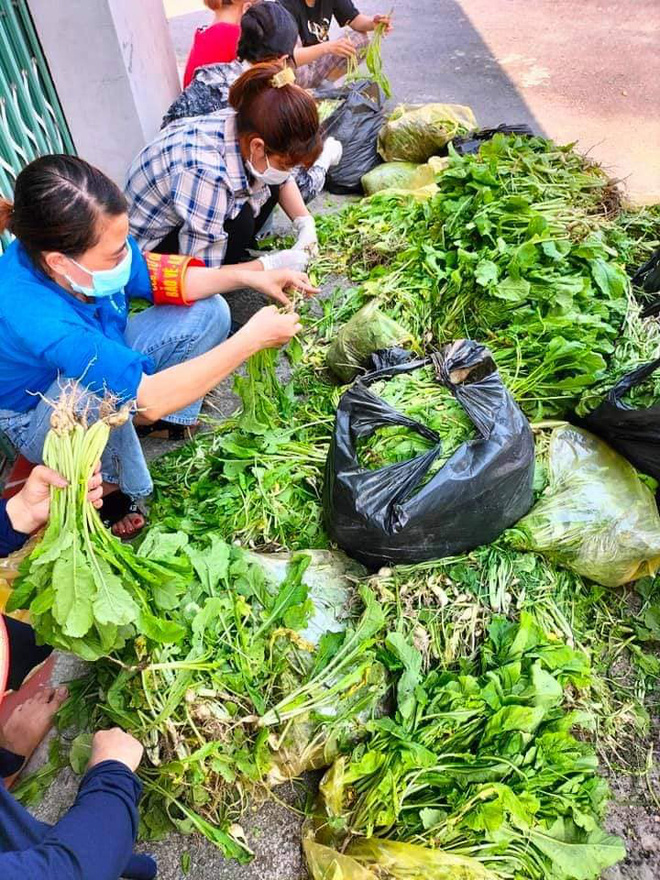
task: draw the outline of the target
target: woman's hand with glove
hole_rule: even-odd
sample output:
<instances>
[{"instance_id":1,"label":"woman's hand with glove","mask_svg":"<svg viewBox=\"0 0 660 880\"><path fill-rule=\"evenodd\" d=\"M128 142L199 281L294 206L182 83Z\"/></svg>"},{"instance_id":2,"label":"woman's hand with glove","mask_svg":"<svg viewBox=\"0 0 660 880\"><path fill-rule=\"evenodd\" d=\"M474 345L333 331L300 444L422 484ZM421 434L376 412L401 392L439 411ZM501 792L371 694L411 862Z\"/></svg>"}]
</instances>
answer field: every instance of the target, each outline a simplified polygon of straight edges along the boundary
<instances>
[{"instance_id":1,"label":"woman's hand with glove","mask_svg":"<svg viewBox=\"0 0 660 880\"><path fill-rule=\"evenodd\" d=\"M330 136L325 140L321 154L314 164L320 166L327 172L332 167L336 166L341 160L343 153L343 145L337 138Z\"/></svg>"},{"instance_id":2,"label":"woman's hand with glove","mask_svg":"<svg viewBox=\"0 0 660 880\"><path fill-rule=\"evenodd\" d=\"M262 264L265 271L288 269L303 273L307 267L309 260L309 254L305 251L298 248L297 243L295 248L278 251L259 256L259 260Z\"/></svg>"},{"instance_id":3,"label":"woman's hand with glove","mask_svg":"<svg viewBox=\"0 0 660 880\"><path fill-rule=\"evenodd\" d=\"M294 250L305 252L310 257L314 257L318 256L318 241L314 219L310 214L294 218L293 225L297 235L296 243L294 246Z\"/></svg>"}]
</instances>

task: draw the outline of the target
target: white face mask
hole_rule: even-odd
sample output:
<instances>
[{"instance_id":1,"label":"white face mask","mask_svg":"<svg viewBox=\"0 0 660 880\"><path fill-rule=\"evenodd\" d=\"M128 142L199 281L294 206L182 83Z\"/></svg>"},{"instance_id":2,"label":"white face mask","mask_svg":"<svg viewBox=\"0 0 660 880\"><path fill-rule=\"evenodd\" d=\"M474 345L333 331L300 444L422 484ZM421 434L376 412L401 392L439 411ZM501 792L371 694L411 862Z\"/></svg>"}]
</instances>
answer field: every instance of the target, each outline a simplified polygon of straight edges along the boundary
<instances>
[{"instance_id":1,"label":"white face mask","mask_svg":"<svg viewBox=\"0 0 660 880\"><path fill-rule=\"evenodd\" d=\"M270 164L267 156L265 156L267 168L264 172L258 172L250 160L246 160L245 165L250 174L257 180L270 185L280 185L284 183L289 179L291 172L273 168Z\"/></svg>"}]
</instances>

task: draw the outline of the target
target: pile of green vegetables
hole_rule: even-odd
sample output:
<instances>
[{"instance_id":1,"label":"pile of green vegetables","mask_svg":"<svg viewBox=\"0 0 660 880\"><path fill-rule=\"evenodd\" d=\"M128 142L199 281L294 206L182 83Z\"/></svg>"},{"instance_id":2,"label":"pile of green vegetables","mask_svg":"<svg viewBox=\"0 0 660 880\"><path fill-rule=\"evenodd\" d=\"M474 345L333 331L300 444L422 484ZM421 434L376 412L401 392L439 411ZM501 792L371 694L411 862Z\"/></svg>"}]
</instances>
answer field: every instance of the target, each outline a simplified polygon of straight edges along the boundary
<instances>
[{"instance_id":1,"label":"pile of green vegetables","mask_svg":"<svg viewBox=\"0 0 660 880\"><path fill-rule=\"evenodd\" d=\"M334 873L328 873L328 843L366 870L363 876L377 878L386 864L389 877L430 877L421 847L466 860L440 876L589 880L624 857L623 843L601 828L608 788L597 774L597 760L593 748L573 735L573 728L591 725L588 716L567 710L571 689L584 687L590 677L586 655L548 637L525 612L518 625L500 617L492 620L476 660L458 673L437 669L423 676L421 653L392 632L385 641L392 663L403 668L398 680L396 717L373 721L371 738L356 749L350 759L339 758L321 783L322 809L315 819L323 867L316 871L315 843L307 844L309 862L316 880L329 876L347 878L354 876L339 862ZM395 841L416 845L398 852L390 846Z\"/></svg>"},{"instance_id":2,"label":"pile of green vegetables","mask_svg":"<svg viewBox=\"0 0 660 880\"><path fill-rule=\"evenodd\" d=\"M438 382L433 367L429 365L408 373L399 374L390 379L379 380L371 384L368 389L400 413L419 422L437 433L440 452L425 476L426 482L436 473L461 445L477 437L477 432L464 409L447 388ZM362 466L374 469L410 459L427 452L435 446L432 442L412 429L402 426L380 428L369 436L357 440L357 452Z\"/></svg>"},{"instance_id":3,"label":"pile of green vegetables","mask_svg":"<svg viewBox=\"0 0 660 880\"><path fill-rule=\"evenodd\" d=\"M323 474L337 406L346 386L329 370L341 328L367 304L406 331L405 344L419 354L466 336L487 344L509 389L529 416L537 420L537 496L547 488L547 431L573 406L590 409L629 368L660 354L656 324L641 320L623 267L647 257L660 235L656 213L620 212L617 193L601 170L572 150L541 139L497 136L472 157L450 153L449 165L423 199L382 193L318 220L322 255L314 268L315 277L346 276L352 284L301 308L305 331L287 350L287 380L273 351L254 356L235 384L243 406L234 416L154 465L153 527L136 550L110 538L85 500L87 481L116 415L110 409L93 425L77 405L53 425L46 460L69 478L69 489L54 496L53 517L40 546L26 562L11 607L29 607L40 637L95 662L87 678L75 683L59 724L82 729L70 759L81 770L93 728L117 723L145 742L143 834L157 838L172 830L202 833L227 855L245 861L252 855L239 823L247 801L268 796L272 786L312 768L330 767L304 843L311 873L320 880L491 878L592 878L624 856L623 845L600 827L607 796L595 756L646 773L651 711L658 707L660 608L652 577L614 593L513 546L511 535L459 558L382 570L372 576L341 568L348 592L335 595L341 614L329 614L313 590L316 549L329 547L322 520ZM461 407L427 368L371 384L371 390L399 411L435 430L443 446L435 469L477 432ZM362 466L381 467L428 451L428 441L400 428L387 428L360 442ZM27 799L50 777L47 770L22 786ZM287 549L285 574L274 578L271 562ZM652 382L631 400L652 402L659 388ZM375 76L382 74L374 45L370 62ZM341 351L340 365L360 368ZM66 757L53 749L52 766Z\"/></svg>"},{"instance_id":4,"label":"pile of green vegetables","mask_svg":"<svg viewBox=\"0 0 660 880\"><path fill-rule=\"evenodd\" d=\"M345 273L363 286L349 297L351 311L376 296L382 309L409 329L415 337L438 344L466 336L489 344L507 384L530 416L553 416L575 404L583 390L603 377L628 307L628 280L617 258L609 217L617 198L603 172L567 147L560 148L543 139L497 136L473 156L450 155L449 167L437 178L438 194L422 202L395 195L379 194L344 210L340 224L332 217L321 219L322 272Z\"/></svg>"},{"instance_id":5,"label":"pile of green vegetables","mask_svg":"<svg viewBox=\"0 0 660 880\"><path fill-rule=\"evenodd\" d=\"M384 611L366 585L352 603L355 611L338 620L342 609L332 609L331 627L312 642L313 634L328 623L323 612L315 627L310 627L323 602L312 599L305 577L312 558L303 552L291 558L284 577L278 584L255 558L209 534L204 542L192 545L185 534L152 530L139 551L142 560L167 559L190 569L186 591L178 595L154 594L154 613L159 614L159 628L153 626L108 660L96 662L87 677L71 684L72 696L59 722L86 730L118 724L145 744L147 759L140 772L146 791L142 807L143 835L157 838L172 830L201 832L228 856L246 861L251 854L238 823L249 797L264 798L269 787L328 763L366 734L366 724L381 712L387 686L384 668L377 658L376 645L385 623ZM85 733L73 742L72 755L77 762L90 740Z\"/></svg>"}]
</instances>

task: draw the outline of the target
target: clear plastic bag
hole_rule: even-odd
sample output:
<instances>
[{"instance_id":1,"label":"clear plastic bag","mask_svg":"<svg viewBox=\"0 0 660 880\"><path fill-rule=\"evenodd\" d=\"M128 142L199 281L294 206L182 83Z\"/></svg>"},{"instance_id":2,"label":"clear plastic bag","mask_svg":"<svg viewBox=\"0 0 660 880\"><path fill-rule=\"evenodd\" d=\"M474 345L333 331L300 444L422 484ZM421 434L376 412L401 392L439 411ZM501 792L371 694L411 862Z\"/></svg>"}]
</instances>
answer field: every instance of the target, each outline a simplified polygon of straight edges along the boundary
<instances>
[{"instance_id":1,"label":"clear plastic bag","mask_svg":"<svg viewBox=\"0 0 660 880\"><path fill-rule=\"evenodd\" d=\"M355 314L339 331L327 351L326 363L330 370L345 383L351 382L367 363L370 356L377 351L398 346L409 339L409 333L395 321L379 310L377 300L372 300Z\"/></svg>"},{"instance_id":2,"label":"clear plastic bag","mask_svg":"<svg viewBox=\"0 0 660 880\"><path fill-rule=\"evenodd\" d=\"M421 105L401 105L395 109L381 130L378 139L378 151L386 162L399 161L423 163L446 146L448 142L458 135L464 135L474 130L477 125L473 111L468 106L436 103Z\"/></svg>"},{"instance_id":3,"label":"clear plastic bag","mask_svg":"<svg viewBox=\"0 0 660 880\"><path fill-rule=\"evenodd\" d=\"M301 776L304 772L326 768L344 751L366 735L368 721L383 714L389 684L384 667L377 661L366 665L358 683L341 700L339 704L314 713L304 715L272 731L269 737L270 765L265 777L266 785L273 787ZM353 603L356 582L366 576L366 569L339 550L312 550L305 553L311 558L303 577L313 609L305 628L295 634L297 644L316 647L325 634L343 632ZM248 562L259 565L270 583L278 585L285 579L292 554L288 553L269 554L246 551Z\"/></svg>"},{"instance_id":4,"label":"clear plastic bag","mask_svg":"<svg viewBox=\"0 0 660 880\"><path fill-rule=\"evenodd\" d=\"M551 437L548 462L549 484L544 496L510 533L511 541L516 548L536 551L556 563L607 587L615 587L656 572L660 564L660 516L652 493L642 482L632 465L597 437L580 428L568 426L556 429Z\"/></svg>"}]
</instances>

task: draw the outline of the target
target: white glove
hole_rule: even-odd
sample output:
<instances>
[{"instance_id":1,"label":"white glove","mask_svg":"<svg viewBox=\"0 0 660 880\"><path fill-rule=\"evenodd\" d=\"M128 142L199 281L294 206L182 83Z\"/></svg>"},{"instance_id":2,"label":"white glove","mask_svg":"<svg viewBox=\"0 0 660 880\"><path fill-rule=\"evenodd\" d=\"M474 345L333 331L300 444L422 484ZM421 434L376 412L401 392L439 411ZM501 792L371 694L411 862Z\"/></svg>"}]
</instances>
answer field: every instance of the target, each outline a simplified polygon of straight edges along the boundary
<instances>
[{"instance_id":1,"label":"white glove","mask_svg":"<svg viewBox=\"0 0 660 880\"><path fill-rule=\"evenodd\" d=\"M318 239L314 219L310 214L294 218L293 225L298 237L294 246L294 250L302 250L312 257L318 256Z\"/></svg>"},{"instance_id":2,"label":"white glove","mask_svg":"<svg viewBox=\"0 0 660 880\"><path fill-rule=\"evenodd\" d=\"M325 141L321 154L314 164L322 167L326 172L332 167L339 163L343 154L343 144L337 139L331 136Z\"/></svg>"},{"instance_id":3,"label":"white glove","mask_svg":"<svg viewBox=\"0 0 660 880\"><path fill-rule=\"evenodd\" d=\"M280 269L291 269L297 271L304 272L309 261L309 255L306 250L294 249L286 249L288 250L275 251L259 257L265 271Z\"/></svg>"}]
</instances>

